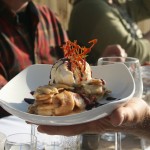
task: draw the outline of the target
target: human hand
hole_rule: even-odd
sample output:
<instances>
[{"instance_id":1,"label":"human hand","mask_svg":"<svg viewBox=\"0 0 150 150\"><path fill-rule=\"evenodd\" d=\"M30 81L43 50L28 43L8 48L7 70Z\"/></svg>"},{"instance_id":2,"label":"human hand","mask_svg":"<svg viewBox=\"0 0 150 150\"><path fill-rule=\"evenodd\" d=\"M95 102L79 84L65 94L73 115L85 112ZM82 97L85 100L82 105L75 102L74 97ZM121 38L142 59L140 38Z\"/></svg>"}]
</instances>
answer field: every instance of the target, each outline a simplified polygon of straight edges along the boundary
<instances>
[{"instance_id":1,"label":"human hand","mask_svg":"<svg viewBox=\"0 0 150 150\"><path fill-rule=\"evenodd\" d=\"M127 57L127 54L123 48L119 45L111 45L107 46L102 55L102 57L109 57L114 56Z\"/></svg>"},{"instance_id":2,"label":"human hand","mask_svg":"<svg viewBox=\"0 0 150 150\"><path fill-rule=\"evenodd\" d=\"M137 98L133 98L130 100L122 106L115 110L107 117L90 122L82 124L77 125L63 126L49 126L39 125L38 127L38 131L40 132L49 134L54 135L64 135L68 136L80 134L91 133L95 133L114 132L118 131L121 132L123 131L135 134L137 134L141 135L139 131L138 133L138 128L140 131L141 127L141 126L144 122L146 118L149 118L150 118L150 109L148 105L147 105L145 101ZM150 123L150 119L149 119L149 123ZM146 127L145 130L147 130ZM133 127L134 125L134 129Z\"/></svg>"}]
</instances>

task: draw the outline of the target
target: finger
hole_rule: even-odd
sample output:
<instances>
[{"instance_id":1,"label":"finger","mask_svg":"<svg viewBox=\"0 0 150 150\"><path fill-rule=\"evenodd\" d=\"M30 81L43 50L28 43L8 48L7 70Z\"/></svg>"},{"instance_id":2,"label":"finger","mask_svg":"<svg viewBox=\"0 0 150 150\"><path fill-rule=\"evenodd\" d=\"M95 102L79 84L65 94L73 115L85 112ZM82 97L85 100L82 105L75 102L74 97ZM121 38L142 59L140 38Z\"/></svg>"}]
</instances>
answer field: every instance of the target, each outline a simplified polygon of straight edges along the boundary
<instances>
[{"instance_id":1,"label":"finger","mask_svg":"<svg viewBox=\"0 0 150 150\"><path fill-rule=\"evenodd\" d=\"M127 57L127 53L125 51L120 45L116 45L116 47L115 52L117 56L126 57Z\"/></svg>"},{"instance_id":2,"label":"finger","mask_svg":"<svg viewBox=\"0 0 150 150\"><path fill-rule=\"evenodd\" d=\"M110 118L111 122L114 126L127 125L132 125L137 123L141 121L141 118L143 118L144 113L145 115L144 111L141 111L141 113L139 113L139 110L142 109L142 105L144 109L144 106L145 108L143 101L141 104L140 100L137 100L133 99L131 100L123 106L117 109L111 114ZM135 102L136 101L138 102Z\"/></svg>"},{"instance_id":3,"label":"finger","mask_svg":"<svg viewBox=\"0 0 150 150\"><path fill-rule=\"evenodd\" d=\"M137 110L133 108L133 109L130 107L122 107L113 112L110 119L111 119L112 125L116 126L127 125L132 125L137 123L138 121L137 114L138 114Z\"/></svg>"},{"instance_id":4,"label":"finger","mask_svg":"<svg viewBox=\"0 0 150 150\"><path fill-rule=\"evenodd\" d=\"M119 108L115 110L115 112L114 110L110 116L110 121L113 126L118 126L122 125L122 124L124 121L125 116L124 113L124 108Z\"/></svg>"}]
</instances>

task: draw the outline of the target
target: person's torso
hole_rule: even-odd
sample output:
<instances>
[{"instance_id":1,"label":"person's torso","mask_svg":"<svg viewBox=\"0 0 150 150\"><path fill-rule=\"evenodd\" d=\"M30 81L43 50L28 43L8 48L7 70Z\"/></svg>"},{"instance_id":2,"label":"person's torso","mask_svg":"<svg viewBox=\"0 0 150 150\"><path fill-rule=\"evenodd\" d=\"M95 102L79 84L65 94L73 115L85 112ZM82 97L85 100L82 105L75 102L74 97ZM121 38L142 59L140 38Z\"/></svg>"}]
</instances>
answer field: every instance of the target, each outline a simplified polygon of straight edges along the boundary
<instances>
[{"instance_id":1,"label":"person's torso","mask_svg":"<svg viewBox=\"0 0 150 150\"><path fill-rule=\"evenodd\" d=\"M10 79L20 72L21 71L30 65L35 63L52 64L53 62L53 58L51 54L51 53L55 54L58 48L59 49L61 48L60 47L66 39L64 38L66 38L63 34L63 32L59 23L55 17L52 12L51 12L46 8L39 8L40 11L37 11L37 14L28 14L28 19L27 17L26 19L27 16L19 16L18 14L14 20L8 20L10 19L0 17L0 53L2 60L4 66L8 73L8 78ZM23 23L27 21L28 20L28 25ZM24 17L26 17L24 19L20 19ZM37 15L39 16L34 16Z\"/></svg>"}]
</instances>

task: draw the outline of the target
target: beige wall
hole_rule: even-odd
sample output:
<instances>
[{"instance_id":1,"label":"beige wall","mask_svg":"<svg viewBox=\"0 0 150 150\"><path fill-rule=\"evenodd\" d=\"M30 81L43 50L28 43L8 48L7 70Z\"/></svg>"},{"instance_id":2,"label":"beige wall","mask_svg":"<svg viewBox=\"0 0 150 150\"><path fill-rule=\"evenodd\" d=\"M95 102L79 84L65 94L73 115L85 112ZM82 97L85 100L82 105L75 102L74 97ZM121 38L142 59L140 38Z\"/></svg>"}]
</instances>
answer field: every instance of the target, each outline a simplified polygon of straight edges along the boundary
<instances>
[{"instance_id":1,"label":"beige wall","mask_svg":"<svg viewBox=\"0 0 150 150\"><path fill-rule=\"evenodd\" d=\"M150 31L150 19L148 19L144 21L138 23L140 27L143 32L144 33L148 33L146 32Z\"/></svg>"},{"instance_id":2,"label":"beige wall","mask_svg":"<svg viewBox=\"0 0 150 150\"><path fill-rule=\"evenodd\" d=\"M59 15L61 22L64 28L67 30L68 26L68 22L70 14L71 9L71 5L69 4L69 0L35 0L35 2L38 2L36 3L47 5L49 7L55 12Z\"/></svg>"},{"instance_id":3,"label":"beige wall","mask_svg":"<svg viewBox=\"0 0 150 150\"><path fill-rule=\"evenodd\" d=\"M51 8L53 11L57 13L60 17L61 22L64 28L67 30L68 26L68 23L71 9L71 5L69 4L69 0L34 0L40 4L44 4ZM150 19L146 20L144 22L140 22L139 25L142 31L145 33L148 31L150 31Z\"/></svg>"}]
</instances>

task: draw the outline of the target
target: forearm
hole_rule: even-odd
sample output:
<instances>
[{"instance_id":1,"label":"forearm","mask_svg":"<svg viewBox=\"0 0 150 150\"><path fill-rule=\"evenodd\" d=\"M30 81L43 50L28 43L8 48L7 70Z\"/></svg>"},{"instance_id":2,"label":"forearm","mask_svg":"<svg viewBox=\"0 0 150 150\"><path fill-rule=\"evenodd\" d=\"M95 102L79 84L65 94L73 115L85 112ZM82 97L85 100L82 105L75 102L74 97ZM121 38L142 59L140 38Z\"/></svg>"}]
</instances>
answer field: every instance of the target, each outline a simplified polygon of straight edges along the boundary
<instances>
[{"instance_id":1,"label":"forearm","mask_svg":"<svg viewBox=\"0 0 150 150\"><path fill-rule=\"evenodd\" d=\"M139 136L141 136L147 138L149 138L150 140L150 108L149 106L149 111L147 115L142 123L138 125L137 126L138 131L134 133L137 134L138 132Z\"/></svg>"}]
</instances>

